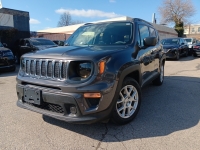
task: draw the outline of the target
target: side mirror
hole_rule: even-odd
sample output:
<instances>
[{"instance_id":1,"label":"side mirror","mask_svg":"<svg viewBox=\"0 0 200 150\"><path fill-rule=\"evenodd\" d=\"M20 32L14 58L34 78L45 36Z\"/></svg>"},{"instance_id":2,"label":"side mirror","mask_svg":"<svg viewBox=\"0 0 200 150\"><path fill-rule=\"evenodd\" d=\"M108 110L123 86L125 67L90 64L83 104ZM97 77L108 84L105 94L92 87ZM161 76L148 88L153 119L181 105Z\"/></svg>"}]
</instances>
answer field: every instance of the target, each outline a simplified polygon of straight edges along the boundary
<instances>
[{"instance_id":1,"label":"side mirror","mask_svg":"<svg viewBox=\"0 0 200 150\"><path fill-rule=\"evenodd\" d=\"M26 43L25 46L30 47L32 46L28 43Z\"/></svg>"},{"instance_id":2,"label":"side mirror","mask_svg":"<svg viewBox=\"0 0 200 150\"><path fill-rule=\"evenodd\" d=\"M155 37L146 37L148 38L144 38L144 46L148 46L146 47L151 46L155 46L157 42L157 38Z\"/></svg>"},{"instance_id":3,"label":"side mirror","mask_svg":"<svg viewBox=\"0 0 200 150\"><path fill-rule=\"evenodd\" d=\"M69 46L69 44L67 43L65 43L64 46Z\"/></svg>"},{"instance_id":4,"label":"side mirror","mask_svg":"<svg viewBox=\"0 0 200 150\"><path fill-rule=\"evenodd\" d=\"M7 44L5 43L2 44L4 45L2 46L7 47Z\"/></svg>"}]
</instances>

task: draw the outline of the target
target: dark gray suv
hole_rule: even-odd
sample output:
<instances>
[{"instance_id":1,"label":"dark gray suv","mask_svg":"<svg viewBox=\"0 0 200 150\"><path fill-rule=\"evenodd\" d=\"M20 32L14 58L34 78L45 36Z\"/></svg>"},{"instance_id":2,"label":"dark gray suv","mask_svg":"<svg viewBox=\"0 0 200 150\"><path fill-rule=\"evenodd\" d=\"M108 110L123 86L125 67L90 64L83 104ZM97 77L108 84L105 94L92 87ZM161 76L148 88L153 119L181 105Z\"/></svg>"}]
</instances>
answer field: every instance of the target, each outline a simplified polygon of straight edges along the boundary
<instances>
[{"instance_id":1,"label":"dark gray suv","mask_svg":"<svg viewBox=\"0 0 200 150\"><path fill-rule=\"evenodd\" d=\"M110 118L116 123L123 124L130 122L137 114L139 110L141 102L141 87L151 82L157 85L162 85L164 77L164 66L166 57L161 45L160 45L158 33L154 27L149 23L143 20L135 18L129 21L107 22L92 24L86 24L75 31L68 40L68 46L52 48L23 55L21 58L20 70L17 77L17 86L16 86L18 98L17 106L24 108L55 118L69 122L78 123L90 123L107 120Z\"/></svg>"}]
</instances>

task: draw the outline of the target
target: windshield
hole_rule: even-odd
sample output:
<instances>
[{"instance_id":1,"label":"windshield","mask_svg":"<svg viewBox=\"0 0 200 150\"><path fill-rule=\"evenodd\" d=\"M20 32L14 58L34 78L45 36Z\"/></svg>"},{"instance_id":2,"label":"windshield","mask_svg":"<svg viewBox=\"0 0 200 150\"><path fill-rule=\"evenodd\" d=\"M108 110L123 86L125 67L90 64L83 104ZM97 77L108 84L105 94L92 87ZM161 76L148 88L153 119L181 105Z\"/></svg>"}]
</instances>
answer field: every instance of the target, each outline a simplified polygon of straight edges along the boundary
<instances>
[{"instance_id":1,"label":"windshield","mask_svg":"<svg viewBox=\"0 0 200 150\"><path fill-rule=\"evenodd\" d=\"M70 37L67 42L69 44L67 45L76 46L89 46L100 45L104 46L111 45L123 45L130 44L132 41L132 28L133 24L132 23L124 22L117 23L119 22L115 23L110 23L96 24L92 24L85 26L83 26L76 30Z\"/></svg>"},{"instance_id":2,"label":"windshield","mask_svg":"<svg viewBox=\"0 0 200 150\"><path fill-rule=\"evenodd\" d=\"M0 41L0 47L4 47L2 43Z\"/></svg>"},{"instance_id":3,"label":"windshield","mask_svg":"<svg viewBox=\"0 0 200 150\"><path fill-rule=\"evenodd\" d=\"M31 39L30 42L31 40L32 44L37 46L38 45L55 45L55 43L49 40L45 39Z\"/></svg>"},{"instance_id":4,"label":"windshield","mask_svg":"<svg viewBox=\"0 0 200 150\"><path fill-rule=\"evenodd\" d=\"M173 39L164 39L160 42L164 45L175 45L179 44L179 39L175 38Z\"/></svg>"},{"instance_id":5,"label":"windshield","mask_svg":"<svg viewBox=\"0 0 200 150\"><path fill-rule=\"evenodd\" d=\"M192 41L192 39L185 39L187 43L191 43Z\"/></svg>"}]
</instances>

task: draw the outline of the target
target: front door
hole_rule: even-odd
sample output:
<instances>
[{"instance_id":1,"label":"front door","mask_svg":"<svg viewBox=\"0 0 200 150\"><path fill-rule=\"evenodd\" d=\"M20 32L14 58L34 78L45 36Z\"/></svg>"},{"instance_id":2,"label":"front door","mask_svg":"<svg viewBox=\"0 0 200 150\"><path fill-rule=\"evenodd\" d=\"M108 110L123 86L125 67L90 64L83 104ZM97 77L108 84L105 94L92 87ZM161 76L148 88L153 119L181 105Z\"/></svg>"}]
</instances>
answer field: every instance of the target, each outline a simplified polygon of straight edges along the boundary
<instances>
[{"instance_id":1,"label":"front door","mask_svg":"<svg viewBox=\"0 0 200 150\"><path fill-rule=\"evenodd\" d=\"M148 26L144 25L139 25L138 29L139 31L139 38L138 43L140 48L141 46L141 50L138 53L138 58L140 62L141 67L142 79L143 84L149 80L152 76L154 72L155 66L154 68L155 60L155 52L154 54L155 49L154 48L156 47L152 46L148 47L144 47L144 40L145 38L150 36L149 30Z\"/></svg>"}]
</instances>

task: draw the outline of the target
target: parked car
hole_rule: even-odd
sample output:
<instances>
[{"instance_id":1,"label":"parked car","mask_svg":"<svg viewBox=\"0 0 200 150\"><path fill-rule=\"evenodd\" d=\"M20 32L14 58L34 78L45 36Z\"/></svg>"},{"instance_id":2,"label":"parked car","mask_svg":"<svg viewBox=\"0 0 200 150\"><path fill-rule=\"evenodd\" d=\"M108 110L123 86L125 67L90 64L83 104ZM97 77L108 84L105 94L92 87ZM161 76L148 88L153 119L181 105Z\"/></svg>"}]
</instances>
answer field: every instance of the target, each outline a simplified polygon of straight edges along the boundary
<instances>
[{"instance_id":1,"label":"parked car","mask_svg":"<svg viewBox=\"0 0 200 150\"><path fill-rule=\"evenodd\" d=\"M193 47L198 41L194 38L184 38L186 41L188 45L189 49L189 54L192 54L193 48Z\"/></svg>"},{"instance_id":2,"label":"parked car","mask_svg":"<svg viewBox=\"0 0 200 150\"><path fill-rule=\"evenodd\" d=\"M24 54L27 53L35 51L47 49L48 48L57 47L57 46L53 41L43 38L24 38L26 39L21 39L18 41L16 46L18 47L17 50L16 54L18 62L19 62L20 57Z\"/></svg>"},{"instance_id":3,"label":"parked car","mask_svg":"<svg viewBox=\"0 0 200 150\"><path fill-rule=\"evenodd\" d=\"M58 40L53 40L53 42L59 46L64 46L64 41Z\"/></svg>"},{"instance_id":4,"label":"parked car","mask_svg":"<svg viewBox=\"0 0 200 150\"><path fill-rule=\"evenodd\" d=\"M5 44L3 45L0 41L0 72L7 70L10 71L15 71L15 58L11 50L5 47L7 45Z\"/></svg>"},{"instance_id":5,"label":"parked car","mask_svg":"<svg viewBox=\"0 0 200 150\"><path fill-rule=\"evenodd\" d=\"M174 59L179 60L180 56L188 56L189 48L186 42L183 38L165 38L167 39L163 39L161 42L166 53L166 57L169 58L170 58Z\"/></svg>"},{"instance_id":6,"label":"parked car","mask_svg":"<svg viewBox=\"0 0 200 150\"><path fill-rule=\"evenodd\" d=\"M18 97L17 106L62 120L69 122L80 123L93 123L99 121L104 121L110 118L116 123L123 124L130 122L135 118L139 110L141 103L141 88L152 82L156 85L162 85L164 78L164 68L166 56L159 41L158 31L149 23L143 20L135 18L129 21L105 22L84 25L77 29L70 37L68 41L68 46L53 48L23 55L21 59L20 71L17 77L17 84L16 89Z\"/></svg>"},{"instance_id":7,"label":"parked car","mask_svg":"<svg viewBox=\"0 0 200 150\"><path fill-rule=\"evenodd\" d=\"M196 57L199 55L200 55L200 43L196 43L198 44L193 45L193 56Z\"/></svg>"}]
</instances>

